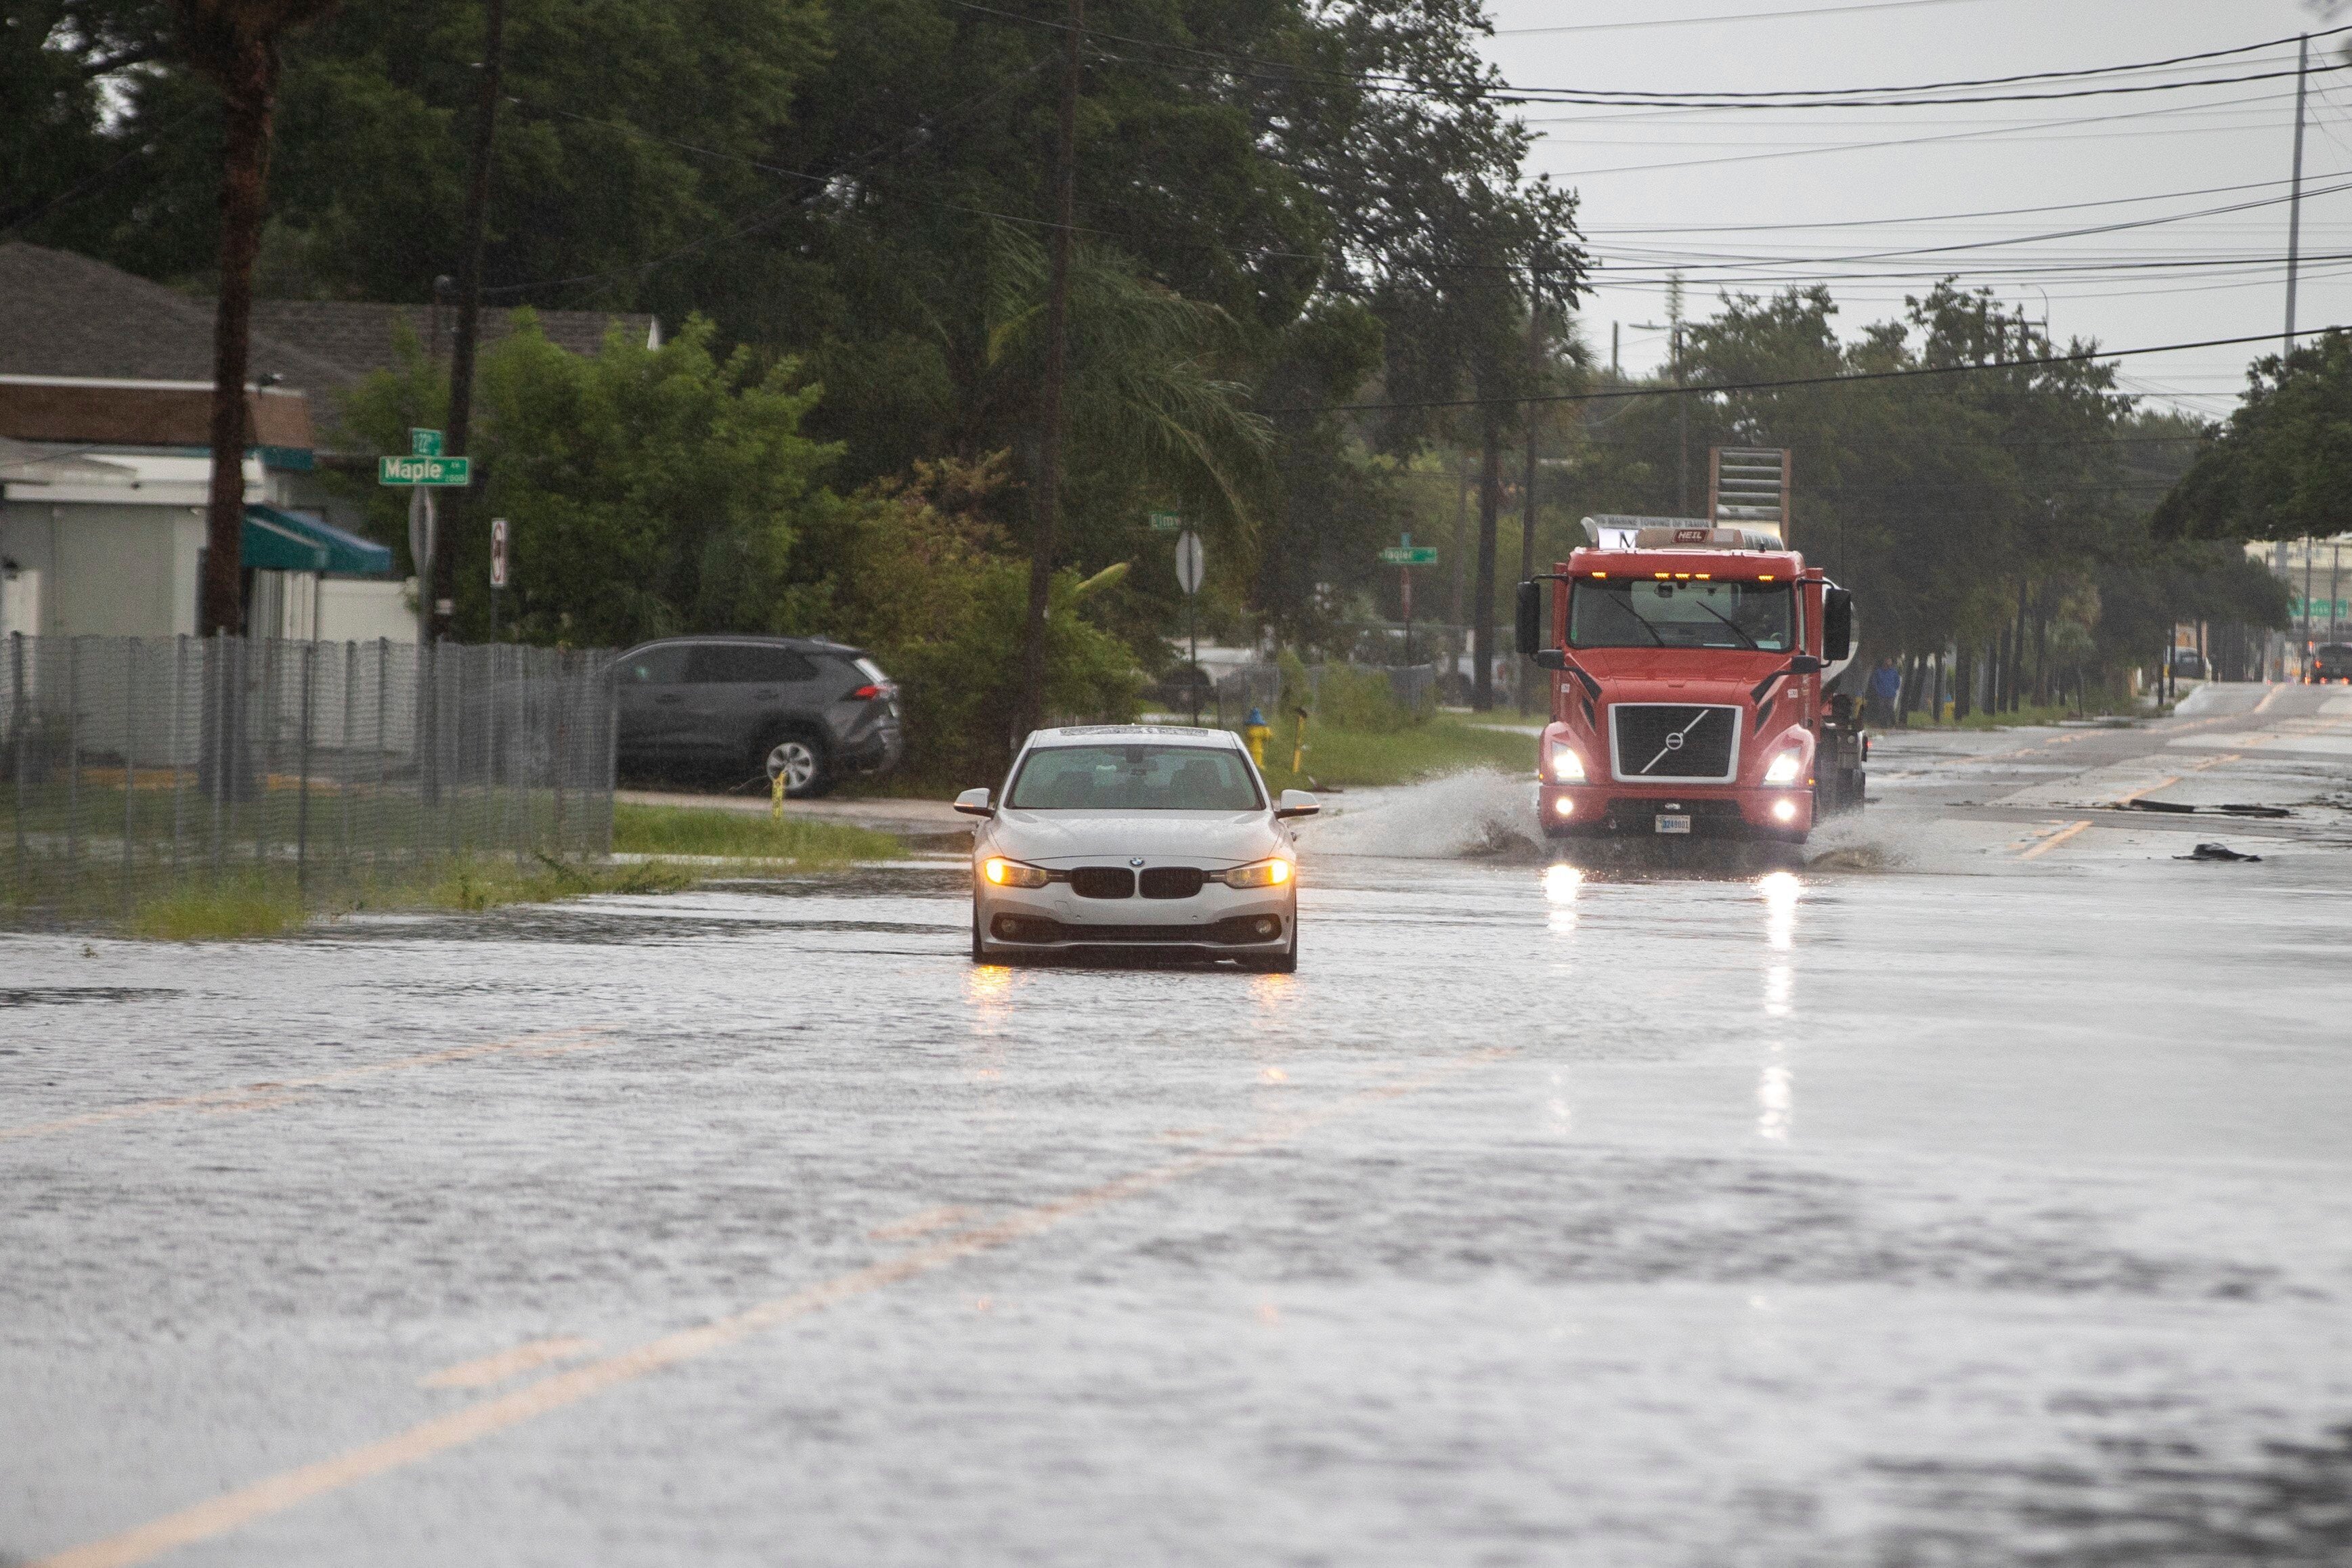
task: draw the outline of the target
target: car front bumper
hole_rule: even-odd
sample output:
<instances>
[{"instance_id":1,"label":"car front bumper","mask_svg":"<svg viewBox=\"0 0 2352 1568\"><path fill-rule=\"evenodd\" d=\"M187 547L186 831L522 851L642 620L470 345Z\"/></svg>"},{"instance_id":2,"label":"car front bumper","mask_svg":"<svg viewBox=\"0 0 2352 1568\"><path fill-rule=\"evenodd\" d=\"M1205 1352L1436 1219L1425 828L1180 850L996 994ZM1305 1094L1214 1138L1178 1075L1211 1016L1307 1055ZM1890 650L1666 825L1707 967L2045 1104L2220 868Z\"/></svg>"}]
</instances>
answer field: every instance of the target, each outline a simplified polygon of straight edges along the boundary
<instances>
[{"instance_id":1,"label":"car front bumper","mask_svg":"<svg viewBox=\"0 0 2352 1568\"><path fill-rule=\"evenodd\" d=\"M1032 889L992 886L975 875L974 900L980 931L987 948L1006 952L1066 950L1084 947L1169 948L1244 954L1286 948L1297 927L1295 889L1233 889L1213 882L1185 900L1077 898L1066 882Z\"/></svg>"}]
</instances>

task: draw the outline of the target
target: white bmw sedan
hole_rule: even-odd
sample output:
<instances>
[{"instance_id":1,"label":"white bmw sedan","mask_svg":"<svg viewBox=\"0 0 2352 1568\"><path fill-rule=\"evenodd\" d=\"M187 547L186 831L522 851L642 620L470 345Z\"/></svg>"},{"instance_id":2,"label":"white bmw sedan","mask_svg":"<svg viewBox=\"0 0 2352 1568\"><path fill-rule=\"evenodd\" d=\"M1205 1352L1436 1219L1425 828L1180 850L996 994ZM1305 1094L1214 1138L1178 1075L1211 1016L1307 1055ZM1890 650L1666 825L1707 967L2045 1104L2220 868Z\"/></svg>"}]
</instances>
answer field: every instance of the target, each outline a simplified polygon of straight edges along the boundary
<instances>
[{"instance_id":1,"label":"white bmw sedan","mask_svg":"<svg viewBox=\"0 0 2352 1568\"><path fill-rule=\"evenodd\" d=\"M974 832L972 958L982 962L1082 949L1150 948L1238 960L1244 967L1287 973L1297 967L1296 850L1282 823L1319 810L1311 794L1286 790L1276 805L1238 737L1221 730L1134 725L1061 728L1033 732L1012 764L1001 800L983 788L963 792L955 808L982 819Z\"/></svg>"}]
</instances>

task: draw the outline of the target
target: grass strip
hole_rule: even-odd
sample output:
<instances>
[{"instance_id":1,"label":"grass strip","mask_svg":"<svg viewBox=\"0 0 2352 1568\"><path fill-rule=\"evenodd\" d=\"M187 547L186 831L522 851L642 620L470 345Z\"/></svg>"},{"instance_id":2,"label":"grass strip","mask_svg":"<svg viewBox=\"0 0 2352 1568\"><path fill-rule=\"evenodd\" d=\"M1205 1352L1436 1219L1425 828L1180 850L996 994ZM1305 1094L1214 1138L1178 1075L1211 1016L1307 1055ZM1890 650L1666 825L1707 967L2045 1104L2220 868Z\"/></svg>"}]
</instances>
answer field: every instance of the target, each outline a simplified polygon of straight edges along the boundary
<instances>
[{"instance_id":1,"label":"grass strip","mask_svg":"<svg viewBox=\"0 0 2352 1568\"><path fill-rule=\"evenodd\" d=\"M1303 768L1292 773L1292 734L1286 724L1267 744L1264 774L1273 789L1392 785L1480 767L1533 775L1536 764L1536 736L1479 727L1485 724L1541 723L1540 719L1522 720L1516 712L1499 710L1489 715L1469 716L1440 712L1423 723L1387 733L1308 725Z\"/></svg>"},{"instance_id":2,"label":"grass strip","mask_svg":"<svg viewBox=\"0 0 2352 1568\"><path fill-rule=\"evenodd\" d=\"M619 803L614 805L612 848L616 854L685 855L792 861L802 867L841 866L859 861L895 858L907 853L899 840L887 834L848 825L721 809Z\"/></svg>"}]
</instances>

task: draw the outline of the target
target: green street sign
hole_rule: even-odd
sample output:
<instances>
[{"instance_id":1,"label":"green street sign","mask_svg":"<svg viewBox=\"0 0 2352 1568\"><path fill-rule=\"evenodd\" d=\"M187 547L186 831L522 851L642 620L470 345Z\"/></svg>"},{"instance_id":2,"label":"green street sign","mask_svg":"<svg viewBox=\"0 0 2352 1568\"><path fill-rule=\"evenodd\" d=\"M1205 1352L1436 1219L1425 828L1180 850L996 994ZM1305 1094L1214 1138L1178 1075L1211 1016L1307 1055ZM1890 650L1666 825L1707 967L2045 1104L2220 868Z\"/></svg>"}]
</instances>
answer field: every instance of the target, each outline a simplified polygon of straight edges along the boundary
<instances>
[{"instance_id":1,"label":"green street sign","mask_svg":"<svg viewBox=\"0 0 2352 1568\"><path fill-rule=\"evenodd\" d=\"M411 427L411 456L427 458L442 457L444 450L444 433L438 430L417 427Z\"/></svg>"},{"instance_id":2,"label":"green street sign","mask_svg":"<svg viewBox=\"0 0 2352 1568\"><path fill-rule=\"evenodd\" d=\"M1402 566L1432 565L1437 562L1439 552L1433 547L1384 547L1379 553L1379 559L1384 564Z\"/></svg>"},{"instance_id":3,"label":"green street sign","mask_svg":"<svg viewBox=\"0 0 2352 1568\"><path fill-rule=\"evenodd\" d=\"M379 483L385 485L462 487L470 485L470 458L464 457L412 456L408 457L383 456L379 458Z\"/></svg>"},{"instance_id":4,"label":"green street sign","mask_svg":"<svg viewBox=\"0 0 2352 1568\"><path fill-rule=\"evenodd\" d=\"M1154 532L1181 532L1182 528L1182 519L1181 513L1170 510L1154 510L1149 514L1150 526Z\"/></svg>"}]
</instances>

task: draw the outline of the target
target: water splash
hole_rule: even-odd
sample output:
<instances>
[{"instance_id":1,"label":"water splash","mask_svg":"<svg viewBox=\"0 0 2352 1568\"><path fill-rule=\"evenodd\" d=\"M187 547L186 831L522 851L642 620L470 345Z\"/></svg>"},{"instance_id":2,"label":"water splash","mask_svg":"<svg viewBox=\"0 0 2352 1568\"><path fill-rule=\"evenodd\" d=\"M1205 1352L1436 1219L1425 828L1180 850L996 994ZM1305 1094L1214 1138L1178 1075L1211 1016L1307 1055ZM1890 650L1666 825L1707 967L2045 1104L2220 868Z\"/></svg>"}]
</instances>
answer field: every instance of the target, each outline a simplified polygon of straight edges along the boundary
<instances>
[{"instance_id":1,"label":"water splash","mask_svg":"<svg viewBox=\"0 0 2352 1568\"><path fill-rule=\"evenodd\" d=\"M1325 814L1300 826L1298 846L1305 854L1435 859L1532 855L1543 842L1536 813L1536 786L1530 778L1479 768L1410 785L1325 796Z\"/></svg>"}]
</instances>

